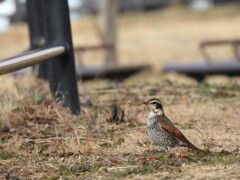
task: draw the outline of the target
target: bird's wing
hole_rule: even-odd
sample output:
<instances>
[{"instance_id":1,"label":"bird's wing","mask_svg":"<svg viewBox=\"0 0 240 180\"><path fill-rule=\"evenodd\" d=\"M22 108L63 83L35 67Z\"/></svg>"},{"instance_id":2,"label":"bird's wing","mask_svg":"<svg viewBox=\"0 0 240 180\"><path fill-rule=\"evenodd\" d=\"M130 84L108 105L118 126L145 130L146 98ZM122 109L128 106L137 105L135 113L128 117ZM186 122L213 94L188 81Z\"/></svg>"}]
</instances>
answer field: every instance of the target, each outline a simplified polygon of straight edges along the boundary
<instances>
[{"instance_id":1,"label":"bird's wing","mask_svg":"<svg viewBox=\"0 0 240 180\"><path fill-rule=\"evenodd\" d=\"M171 121L165 116L163 117L159 117L158 120L159 125L165 130L172 135L184 143L183 146L189 147L198 151L204 152L204 151L200 149L195 146L189 141L186 138L179 129L177 129Z\"/></svg>"},{"instance_id":2,"label":"bird's wing","mask_svg":"<svg viewBox=\"0 0 240 180\"><path fill-rule=\"evenodd\" d=\"M166 117L159 117L158 122L160 126L161 127L169 133L181 140L184 141L188 140L186 138L179 129L177 129L171 121Z\"/></svg>"}]
</instances>

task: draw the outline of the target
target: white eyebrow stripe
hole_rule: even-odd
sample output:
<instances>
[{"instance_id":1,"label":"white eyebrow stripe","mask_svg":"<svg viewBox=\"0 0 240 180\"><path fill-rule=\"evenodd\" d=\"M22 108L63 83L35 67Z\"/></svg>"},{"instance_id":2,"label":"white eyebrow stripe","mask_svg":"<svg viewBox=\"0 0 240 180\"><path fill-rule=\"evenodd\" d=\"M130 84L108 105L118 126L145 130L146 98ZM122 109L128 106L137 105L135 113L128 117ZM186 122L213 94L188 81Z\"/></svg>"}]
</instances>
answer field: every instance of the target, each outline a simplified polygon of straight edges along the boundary
<instances>
[{"instance_id":1,"label":"white eyebrow stripe","mask_svg":"<svg viewBox=\"0 0 240 180\"><path fill-rule=\"evenodd\" d=\"M153 100L149 102L152 103L157 103L161 104L162 103L158 100Z\"/></svg>"}]
</instances>

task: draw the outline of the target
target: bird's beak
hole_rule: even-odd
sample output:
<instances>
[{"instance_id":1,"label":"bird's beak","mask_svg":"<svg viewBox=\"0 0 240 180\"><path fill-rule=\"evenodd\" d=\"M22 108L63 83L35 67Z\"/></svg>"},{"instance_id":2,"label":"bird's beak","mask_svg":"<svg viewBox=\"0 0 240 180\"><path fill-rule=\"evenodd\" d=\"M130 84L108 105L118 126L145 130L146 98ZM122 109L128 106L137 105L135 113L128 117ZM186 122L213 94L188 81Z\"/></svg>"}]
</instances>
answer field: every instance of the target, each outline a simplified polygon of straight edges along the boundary
<instances>
[{"instance_id":1,"label":"bird's beak","mask_svg":"<svg viewBox=\"0 0 240 180\"><path fill-rule=\"evenodd\" d=\"M148 105L150 103L146 102L143 102L144 105Z\"/></svg>"}]
</instances>

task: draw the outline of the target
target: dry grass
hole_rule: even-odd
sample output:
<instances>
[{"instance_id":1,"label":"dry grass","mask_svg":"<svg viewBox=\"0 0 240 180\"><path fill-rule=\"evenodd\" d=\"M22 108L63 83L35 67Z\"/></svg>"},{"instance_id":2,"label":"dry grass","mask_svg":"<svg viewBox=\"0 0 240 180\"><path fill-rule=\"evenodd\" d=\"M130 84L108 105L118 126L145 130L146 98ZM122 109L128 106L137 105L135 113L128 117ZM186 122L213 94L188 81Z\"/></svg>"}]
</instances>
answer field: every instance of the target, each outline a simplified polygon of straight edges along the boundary
<instances>
[{"instance_id":1,"label":"dry grass","mask_svg":"<svg viewBox=\"0 0 240 180\"><path fill-rule=\"evenodd\" d=\"M104 80L97 80L85 82L79 82L79 88L81 103L81 116L72 116L58 104L54 104L51 99L46 82L36 79L30 75L14 78L9 75L1 76L0 81L1 86L0 93L0 142L0 171L3 179L6 174L14 176L31 179L118 179L236 179L240 178L240 154L239 150L240 140L239 127L240 107L240 79L220 76L208 78L204 83L199 84L193 80L182 75L174 74L160 74L156 72L145 71L132 77L121 83ZM178 59L200 59L196 45L199 40L212 37L238 37L238 7L230 6L223 10L220 6L213 11L205 14L194 13L180 8L153 12L145 14L138 13L121 15L119 22L119 53L122 63L126 62L141 63L147 61L159 69L164 63ZM166 155L161 148L154 145L150 142L145 132L146 109L140 105L143 101L152 97L159 97L164 102L166 114L183 132L190 141L200 148L209 149L212 153L203 157L197 155L183 148L175 148L172 155ZM0 47L2 58L21 50L22 47L28 44L24 25L17 25L12 28L10 32L0 37L1 41L7 38L6 45ZM74 38L75 44L94 44L98 42L97 37L92 35L93 31L90 19L86 18L73 24ZM111 122L113 104L118 106L120 118L122 109L124 113L123 123L117 120ZM89 60L93 55L86 54L85 61ZM98 52L94 55L99 58L102 54ZM221 54L223 50L219 50L216 55ZM218 27L218 34L214 33ZM20 41L16 43L16 36Z\"/></svg>"}]
</instances>

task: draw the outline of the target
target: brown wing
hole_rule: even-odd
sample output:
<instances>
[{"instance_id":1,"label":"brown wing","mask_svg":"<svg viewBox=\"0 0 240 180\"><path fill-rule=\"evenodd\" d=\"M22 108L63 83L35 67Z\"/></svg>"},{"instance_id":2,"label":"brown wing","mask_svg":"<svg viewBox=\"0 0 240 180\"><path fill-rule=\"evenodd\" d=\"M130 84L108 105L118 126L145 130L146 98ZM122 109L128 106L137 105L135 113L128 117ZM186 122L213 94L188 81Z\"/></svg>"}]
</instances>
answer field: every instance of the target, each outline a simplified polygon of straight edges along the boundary
<instances>
[{"instance_id":1,"label":"brown wing","mask_svg":"<svg viewBox=\"0 0 240 180\"><path fill-rule=\"evenodd\" d=\"M185 142L188 141L179 129L177 129L171 121L166 117L160 117L158 121L159 125L169 133L176 137L177 138Z\"/></svg>"},{"instance_id":2,"label":"brown wing","mask_svg":"<svg viewBox=\"0 0 240 180\"><path fill-rule=\"evenodd\" d=\"M183 147L184 146L194 149L198 151L204 152L204 151L200 149L195 146L190 142L189 142L179 129L177 129L171 121L165 116L163 117L159 117L158 120L159 125L169 133L180 140L184 143L187 143L184 145L183 143Z\"/></svg>"},{"instance_id":3,"label":"brown wing","mask_svg":"<svg viewBox=\"0 0 240 180\"><path fill-rule=\"evenodd\" d=\"M171 134L178 137L184 137L184 136L181 132L181 131L176 128L177 127L171 126L168 124L164 122L159 122L160 126Z\"/></svg>"}]
</instances>

